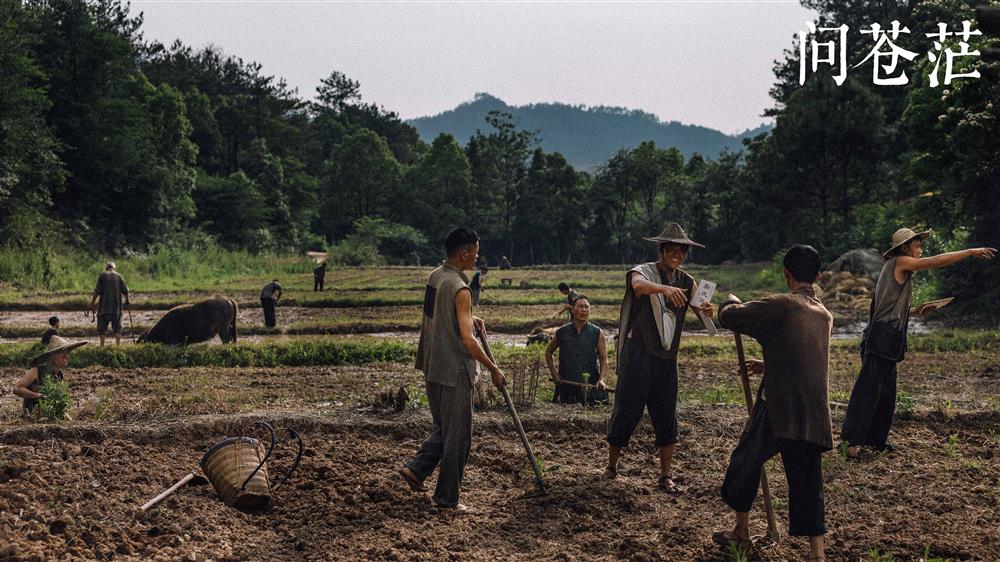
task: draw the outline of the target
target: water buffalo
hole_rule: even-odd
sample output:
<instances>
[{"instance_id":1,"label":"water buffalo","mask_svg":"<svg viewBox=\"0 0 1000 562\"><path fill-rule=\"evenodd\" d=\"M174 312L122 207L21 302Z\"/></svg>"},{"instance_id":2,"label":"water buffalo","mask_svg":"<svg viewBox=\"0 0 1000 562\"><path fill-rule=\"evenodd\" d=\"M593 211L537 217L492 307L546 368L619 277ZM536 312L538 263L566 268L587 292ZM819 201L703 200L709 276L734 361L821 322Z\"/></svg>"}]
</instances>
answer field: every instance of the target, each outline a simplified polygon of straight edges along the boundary
<instances>
[{"instance_id":1,"label":"water buffalo","mask_svg":"<svg viewBox=\"0 0 1000 562\"><path fill-rule=\"evenodd\" d=\"M224 343L237 342L236 318L238 309L236 302L228 297L214 296L208 299L191 304L180 305L171 309L151 328L139 338L139 342L183 345L207 341L218 335Z\"/></svg>"}]
</instances>

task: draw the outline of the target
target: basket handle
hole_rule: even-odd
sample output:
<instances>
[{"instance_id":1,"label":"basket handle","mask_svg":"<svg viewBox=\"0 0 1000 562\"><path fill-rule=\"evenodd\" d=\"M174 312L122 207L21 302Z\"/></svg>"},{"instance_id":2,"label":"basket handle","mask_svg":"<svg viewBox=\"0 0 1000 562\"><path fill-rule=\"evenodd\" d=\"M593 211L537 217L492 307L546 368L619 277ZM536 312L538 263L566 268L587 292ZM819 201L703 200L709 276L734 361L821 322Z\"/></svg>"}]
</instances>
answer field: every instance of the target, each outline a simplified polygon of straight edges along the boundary
<instances>
[{"instance_id":1,"label":"basket handle","mask_svg":"<svg viewBox=\"0 0 1000 562\"><path fill-rule=\"evenodd\" d=\"M245 491L249 482L257 472L261 469L268 459L274 449L276 440L274 429L271 425L264 421L259 421L254 423L253 427L262 426L269 430L271 437L271 442L270 447L267 448L265 455L258 465L249 475L241 486L241 491Z\"/></svg>"},{"instance_id":2,"label":"basket handle","mask_svg":"<svg viewBox=\"0 0 1000 562\"><path fill-rule=\"evenodd\" d=\"M284 476L276 483L272 486L272 490L276 490L281 485L286 482L299 465L303 454L304 448L303 442L299 434L294 430L290 428L286 428L285 431L291 436L295 438L298 442L298 450L292 466Z\"/></svg>"}]
</instances>

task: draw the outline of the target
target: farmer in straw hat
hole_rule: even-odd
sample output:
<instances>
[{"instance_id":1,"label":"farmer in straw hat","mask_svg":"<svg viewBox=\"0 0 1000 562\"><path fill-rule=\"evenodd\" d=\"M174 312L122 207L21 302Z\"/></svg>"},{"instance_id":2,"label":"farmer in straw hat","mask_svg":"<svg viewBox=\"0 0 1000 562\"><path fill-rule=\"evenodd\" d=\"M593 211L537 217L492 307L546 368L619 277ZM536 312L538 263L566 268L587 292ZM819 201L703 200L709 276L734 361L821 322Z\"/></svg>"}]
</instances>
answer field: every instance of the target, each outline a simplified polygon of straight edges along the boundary
<instances>
[{"instance_id":1,"label":"farmer in straw hat","mask_svg":"<svg viewBox=\"0 0 1000 562\"><path fill-rule=\"evenodd\" d=\"M744 303L732 295L719 309L719 321L725 327L750 336L760 342L765 361L750 360L748 367L751 372L764 375L751 419L731 457L721 492L723 501L735 511L735 529L715 533L712 540L722 546L750 547L749 511L757 495L762 469L767 460L780 453L788 484L789 535L810 537L810 560L824 560L823 545L826 530L822 487L821 454L833 447L831 416L828 403L829 357L832 316L816 296L812 285L820 273L820 256L812 246L795 245L784 255L784 277L790 292Z\"/></svg>"},{"instance_id":2,"label":"farmer in straw hat","mask_svg":"<svg viewBox=\"0 0 1000 562\"><path fill-rule=\"evenodd\" d=\"M883 255L887 260L883 267L872 298L869 321L862 338L862 367L853 389L840 437L848 446L848 456L858 455L858 446L872 447L879 451L890 451L894 448L888 439L895 407L897 372L897 362L903 359L906 346L906 332L911 309L913 275L916 271L945 267L969 257L987 260L996 257L996 248L973 248L922 258L922 242L930 235L929 231L917 232L908 228L901 228L893 234L890 248Z\"/></svg>"},{"instance_id":3,"label":"farmer in straw hat","mask_svg":"<svg viewBox=\"0 0 1000 562\"><path fill-rule=\"evenodd\" d=\"M693 295L694 278L680 268L691 246L705 248L700 244L690 240L679 224L672 224L658 236L644 239L659 243L659 261L634 266L627 274L627 287L621 308L617 360L618 384L615 404L608 431L609 458L604 477L613 480L617 475L617 466L621 451L628 443L643 414L643 410L648 408L660 453L660 472L658 487L673 493L678 490L671 476L672 458L677 440L677 353L684 324L686 310ZM704 315L711 318L715 307L706 302L699 310Z\"/></svg>"},{"instance_id":4,"label":"farmer in straw hat","mask_svg":"<svg viewBox=\"0 0 1000 562\"><path fill-rule=\"evenodd\" d=\"M483 321L472 314L472 297L464 271L475 268L479 247L479 235L469 228L460 227L451 231L445 241L447 258L441 266L430 273L425 291L421 331L417 350L416 367L426 375L426 391L434 428L413 458L400 469L400 474L410 488L421 493L428 491L424 481L436 468L440 469L432 500L436 507L464 512L470 509L459 502L459 493L471 446L473 394L478 362L487 367L491 374L492 381L499 389L506 381L503 372L487 355L476 339L475 330L486 330Z\"/></svg>"},{"instance_id":5,"label":"farmer in straw hat","mask_svg":"<svg viewBox=\"0 0 1000 562\"><path fill-rule=\"evenodd\" d=\"M88 342L79 342L73 343L54 334L50 339L45 351L32 360L32 367L26 371L16 384L13 393L24 399L23 408L26 415L33 413L42 397L38 391L47 379L63 380L64 375L62 370L68 365L70 352L75 349L86 344Z\"/></svg>"}]
</instances>

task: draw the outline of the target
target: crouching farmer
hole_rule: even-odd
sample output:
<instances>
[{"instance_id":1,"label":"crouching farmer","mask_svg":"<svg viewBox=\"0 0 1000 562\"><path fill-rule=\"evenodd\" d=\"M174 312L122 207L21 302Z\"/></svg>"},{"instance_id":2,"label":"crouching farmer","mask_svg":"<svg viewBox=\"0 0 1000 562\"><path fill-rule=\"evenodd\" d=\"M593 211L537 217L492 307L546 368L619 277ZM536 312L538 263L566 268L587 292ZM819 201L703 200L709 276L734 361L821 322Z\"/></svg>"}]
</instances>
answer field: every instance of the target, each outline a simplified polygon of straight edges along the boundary
<instances>
[{"instance_id":1,"label":"crouching farmer","mask_svg":"<svg viewBox=\"0 0 1000 562\"><path fill-rule=\"evenodd\" d=\"M26 371L16 384L13 393L23 399L23 413L27 416L33 415L38 407L38 402L43 396L39 391L47 379L51 378L60 381L64 379L63 369L68 365L71 351L86 344L88 342L80 342L72 343L54 334L50 339L45 352L32 359L32 367Z\"/></svg>"},{"instance_id":2,"label":"crouching farmer","mask_svg":"<svg viewBox=\"0 0 1000 562\"><path fill-rule=\"evenodd\" d=\"M821 453L832 449L831 417L828 402L828 366L832 317L815 294L812 285L819 275L820 259L818 252L810 246L795 245L784 256L784 276L790 292L743 304L734 296L720 306L718 317L722 326L753 337L762 345L764 361L750 361L750 372L763 374L761 388L748 425L731 457L721 492L723 501L736 512L734 529L715 533L712 540L721 545L750 546L749 511L756 497L763 467L767 460L780 452L789 488L789 535L810 537L810 555L808 560L824 560L823 536L826 532L821 471Z\"/></svg>"},{"instance_id":3,"label":"crouching farmer","mask_svg":"<svg viewBox=\"0 0 1000 562\"><path fill-rule=\"evenodd\" d=\"M497 388L505 384L504 374L488 356L476 340L475 330L484 330L483 320L472 316L472 295L464 271L475 268L479 246L479 237L473 230L462 227L452 230L445 242L447 257L444 263L430 274L425 291L421 329L417 352L416 367L426 375L426 391L434 428L416 454L399 472L412 490L423 493L429 490L423 481L438 467L440 472L432 499L435 506L462 512L470 510L459 502L459 494L471 446L472 428L473 391L477 370L477 362L487 367Z\"/></svg>"}]
</instances>

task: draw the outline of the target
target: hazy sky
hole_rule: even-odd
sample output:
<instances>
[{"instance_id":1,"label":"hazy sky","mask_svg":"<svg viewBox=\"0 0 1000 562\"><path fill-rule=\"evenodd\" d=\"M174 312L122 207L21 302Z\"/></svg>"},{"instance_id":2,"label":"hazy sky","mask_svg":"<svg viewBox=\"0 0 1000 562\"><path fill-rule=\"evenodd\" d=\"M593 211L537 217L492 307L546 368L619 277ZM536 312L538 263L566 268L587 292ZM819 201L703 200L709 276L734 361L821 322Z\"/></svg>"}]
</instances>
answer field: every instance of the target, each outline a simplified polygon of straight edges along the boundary
<instances>
[{"instance_id":1,"label":"hazy sky","mask_svg":"<svg viewBox=\"0 0 1000 562\"><path fill-rule=\"evenodd\" d=\"M226 53L261 63L266 74L282 77L303 96L311 99L320 80L335 68L361 83L363 100L380 104L406 118L435 114L471 99L476 92L489 92L513 105L540 102L622 106L656 113L661 119L708 126L731 134L764 123L761 113L772 104L767 92L773 82L772 65L813 14L794 1L745 1L533 2L410 2L132 0L133 12L144 12L144 37L169 43L178 38L195 48L215 43Z\"/></svg>"}]
</instances>

